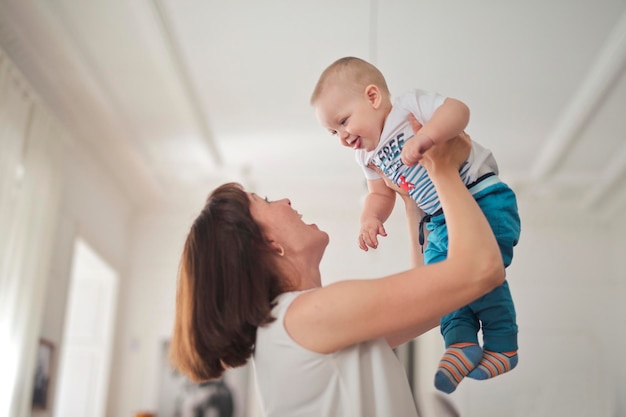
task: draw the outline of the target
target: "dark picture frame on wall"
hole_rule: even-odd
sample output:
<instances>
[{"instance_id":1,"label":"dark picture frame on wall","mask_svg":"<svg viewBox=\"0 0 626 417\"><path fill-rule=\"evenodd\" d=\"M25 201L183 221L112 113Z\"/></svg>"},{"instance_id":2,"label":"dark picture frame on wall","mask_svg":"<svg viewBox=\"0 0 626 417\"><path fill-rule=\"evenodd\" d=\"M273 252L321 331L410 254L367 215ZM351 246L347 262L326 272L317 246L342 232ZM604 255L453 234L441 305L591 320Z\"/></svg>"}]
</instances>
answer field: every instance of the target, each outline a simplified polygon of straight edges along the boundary
<instances>
[{"instance_id":1,"label":"dark picture frame on wall","mask_svg":"<svg viewBox=\"0 0 626 417\"><path fill-rule=\"evenodd\" d=\"M52 370L52 363L54 348L54 344L48 340L40 339L37 351L37 356L35 368L35 375L33 387L32 409L45 410L48 408L49 398L49 386Z\"/></svg>"}]
</instances>

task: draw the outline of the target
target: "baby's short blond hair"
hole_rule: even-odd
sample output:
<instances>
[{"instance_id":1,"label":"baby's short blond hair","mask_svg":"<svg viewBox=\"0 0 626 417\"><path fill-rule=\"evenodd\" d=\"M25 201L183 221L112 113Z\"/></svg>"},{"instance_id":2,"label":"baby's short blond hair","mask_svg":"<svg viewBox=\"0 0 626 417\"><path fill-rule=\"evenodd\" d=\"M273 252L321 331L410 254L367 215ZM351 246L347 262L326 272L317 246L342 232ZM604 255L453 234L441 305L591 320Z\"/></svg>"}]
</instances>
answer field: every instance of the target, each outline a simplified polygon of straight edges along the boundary
<instances>
[{"instance_id":1,"label":"baby's short blond hair","mask_svg":"<svg viewBox=\"0 0 626 417\"><path fill-rule=\"evenodd\" d=\"M372 84L377 86L381 92L388 97L390 96L389 90L385 79L382 73L375 66L364 60L354 57L345 57L337 60L330 65L322 72L311 97L310 102L313 106L329 85L341 84L346 90L350 90L357 93L361 93L365 87Z\"/></svg>"}]
</instances>

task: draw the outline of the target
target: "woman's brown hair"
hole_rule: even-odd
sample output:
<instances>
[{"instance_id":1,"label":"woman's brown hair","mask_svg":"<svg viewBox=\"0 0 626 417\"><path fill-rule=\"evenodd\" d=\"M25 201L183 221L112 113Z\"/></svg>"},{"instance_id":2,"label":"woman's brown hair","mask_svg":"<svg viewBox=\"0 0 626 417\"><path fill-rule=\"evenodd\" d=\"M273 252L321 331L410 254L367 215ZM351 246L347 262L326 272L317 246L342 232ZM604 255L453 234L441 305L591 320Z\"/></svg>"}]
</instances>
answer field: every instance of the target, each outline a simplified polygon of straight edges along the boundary
<instances>
[{"instance_id":1,"label":"woman's brown hair","mask_svg":"<svg viewBox=\"0 0 626 417\"><path fill-rule=\"evenodd\" d=\"M270 316L274 298L284 291L274 261L273 252L264 237L261 228L253 219L250 213L250 199L239 184L229 183L216 188L209 196L204 208L191 227L185 243L179 268L176 301L176 312L173 335L170 347L170 362L193 381L204 381L220 377L226 368L244 365L253 353L257 327L275 320Z\"/></svg>"}]
</instances>

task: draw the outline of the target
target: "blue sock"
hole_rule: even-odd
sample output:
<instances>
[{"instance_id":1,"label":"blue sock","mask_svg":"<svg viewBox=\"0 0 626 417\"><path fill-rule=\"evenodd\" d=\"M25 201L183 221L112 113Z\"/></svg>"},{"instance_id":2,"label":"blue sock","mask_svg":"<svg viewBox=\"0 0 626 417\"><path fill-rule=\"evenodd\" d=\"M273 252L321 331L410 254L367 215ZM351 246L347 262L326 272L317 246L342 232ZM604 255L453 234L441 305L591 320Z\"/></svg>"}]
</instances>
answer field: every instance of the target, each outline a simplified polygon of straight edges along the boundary
<instances>
[{"instance_id":1,"label":"blue sock","mask_svg":"<svg viewBox=\"0 0 626 417\"><path fill-rule=\"evenodd\" d=\"M437 389L446 393L452 393L464 377L468 375L477 365L483 356L482 348L477 344L473 343L457 343L449 346L440 361L437 373L436 371L434 384Z\"/></svg>"},{"instance_id":2,"label":"blue sock","mask_svg":"<svg viewBox=\"0 0 626 417\"><path fill-rule=\"evenodd\" d=\"M518 356L517 351L507 352L500 352L484 351L483 356L477 367L468 374L468 377L479 380L489 379L507 372L515 368L518 362Z\"/></svg>"}]
</instances>

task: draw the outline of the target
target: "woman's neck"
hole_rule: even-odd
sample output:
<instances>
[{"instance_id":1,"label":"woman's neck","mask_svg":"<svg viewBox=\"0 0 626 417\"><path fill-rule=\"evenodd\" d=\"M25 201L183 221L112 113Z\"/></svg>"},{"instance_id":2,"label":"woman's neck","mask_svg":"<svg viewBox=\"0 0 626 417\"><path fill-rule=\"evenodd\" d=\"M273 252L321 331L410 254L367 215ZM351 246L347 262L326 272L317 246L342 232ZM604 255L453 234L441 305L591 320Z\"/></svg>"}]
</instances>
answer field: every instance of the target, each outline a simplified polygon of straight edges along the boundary
<instances>
[{"instance_id":1,"label":"woman's neck","mask_svg":"<svg viewBox=\"0 0 626 417\"><path fill-rule=\"evenodd\" d=\"M292 290L304 290L321 287L321 273L319 268L319 264L315 264L299 263L288 258L281 261L282 265L279 266L283 275L287 281L287 286Z\"/></svg>"}]
</instances>

